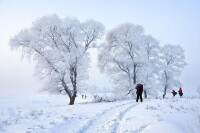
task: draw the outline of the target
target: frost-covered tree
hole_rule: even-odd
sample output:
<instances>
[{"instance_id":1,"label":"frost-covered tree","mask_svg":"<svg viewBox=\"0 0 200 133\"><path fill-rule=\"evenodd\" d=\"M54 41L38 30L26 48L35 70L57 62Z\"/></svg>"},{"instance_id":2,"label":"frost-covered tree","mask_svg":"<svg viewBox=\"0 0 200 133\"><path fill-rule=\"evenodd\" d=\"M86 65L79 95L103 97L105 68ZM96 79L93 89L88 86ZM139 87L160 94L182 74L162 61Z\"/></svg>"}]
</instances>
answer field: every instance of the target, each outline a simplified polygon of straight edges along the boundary
<instances>
[{"instance_id":1,"label":"frost-covered tree","mask_svg":"<svg viewBox=\"0 0 200 133\"><path fill-rule=\"evenodd\" d=\"M129 90L133 88L134 87L136 83L144 83L148 84L147 82L151 83L150 82L151 78L153 75L152 73L154 72L153 68L153 64L155 60L157 60L159 46L157 41L150 36L145 36L144 34L144 30L142 26L131 24L124 24L119 26L108 32L105 42L101 45L100 49L99 60L99 65L102 71L106 72L114 81L114 84L118 92L120 88L124 91L122 92L128 93L124 90Z\"/></svg>"},{"instance_id":2,"label":"frost-covered tree","mask_svg":"<svg viewBox=\"0 0 200 133\"><path fill-rule=\"evenodd\" d=\"M200 87L198 87L197 90L198 95L200 96Z\"/></svg>"},{"instance_id":3,"label":"frost-covered tree","mask_svg":"<svg viewBox=\"0 0 200 133\"><path fill-rule=\"evenodd\" d=\"M11 39L10 44L13 49L20 48L24 56L28 58L33 58L36 62L36 73L39 77L45 81L44 85L44 89L53 92L59 92L65 91L69 97L70 101L70 105L74 104L77 93L77 91L81 89L84 84L84 80L86 80L88 76L87 70L89 65L89 56L88 49L92 47L102 36L104 32L104 27L101 23L91 20L86 21L82 22L74 18L69 18L61 19L56 15L52 15L50 16L46 16L39 19L34 22L31 28L23 30L17 35Z\"/></svg>"},{"instance_id":4,"label":"frost-covered tree","mask_svg":"<svg viewBox=\"0 0 200 133\"><path fill-rule=\"evenodd\" d=\"M144 64L139 72L138 77L139 82L144 84L144 93L152 96L156 96L158 95L157 84L157 79L159 72L161 63L160 61L160 57L159 55L161 51L160 49L159 42L150 35L146 35L148 36L143 36L143 42L142 44L144 48L144 52L146 56L146 58L144 62Z\"/></svg>"},{"instance_id":5,"label":"frost-covered tree","mask_svg":"<svg viewBox=\"0 0 200 133\"><path fill-rule=\"evenodd\" d=\"M179 87L181 84L179 78L181 74L182 70L185 66L186 65L184 52L183 48L179 45L171 45L169 44L162 47L162 66L160 82L163 87L164 94L163 92L163 98L165 98L166 93L168 89L175 87Z\"/></svg>"}]
</instances>

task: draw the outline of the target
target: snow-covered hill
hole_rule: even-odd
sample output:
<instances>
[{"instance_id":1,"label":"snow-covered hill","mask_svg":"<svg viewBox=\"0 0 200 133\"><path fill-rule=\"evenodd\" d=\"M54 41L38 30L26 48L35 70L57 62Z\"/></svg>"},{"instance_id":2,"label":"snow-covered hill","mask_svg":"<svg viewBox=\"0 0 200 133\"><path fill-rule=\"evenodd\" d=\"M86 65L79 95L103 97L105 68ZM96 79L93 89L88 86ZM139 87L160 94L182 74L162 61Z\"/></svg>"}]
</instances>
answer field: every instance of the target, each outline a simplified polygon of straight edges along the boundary
<instances>
[{"instance_id":1,"label":"snow-covered hill","mask_svg":"<svg viewBox=\"0 0 200 133\"><path fill-rule=\"evenodd\" d=\"M104 103L87 103L88 101L84 99L78 98L76 104L72 106L68 106L67 96L41 96L39 97L28 98L26 97L19 99L0 99L0 132L4 133L47 133L51 132L56 133L70 133L74 132L81 133L116 133L114 132L123 133L125 132L130 133L195 133L200 133L200 99L188 99L184 98L164 99L148 99L141 103L136 103L134 99L125 101Z\"/></svg>"}]
</instances>

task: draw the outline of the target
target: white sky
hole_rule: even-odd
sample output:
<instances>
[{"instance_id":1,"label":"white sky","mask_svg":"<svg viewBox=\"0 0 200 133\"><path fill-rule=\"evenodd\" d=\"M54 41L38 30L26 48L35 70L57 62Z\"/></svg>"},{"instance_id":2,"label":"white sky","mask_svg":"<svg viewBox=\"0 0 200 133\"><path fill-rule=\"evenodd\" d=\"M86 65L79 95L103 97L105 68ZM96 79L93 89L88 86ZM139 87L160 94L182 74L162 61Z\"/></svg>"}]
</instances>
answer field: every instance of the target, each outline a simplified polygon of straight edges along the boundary
<instances>
[{"instance_id":1,"label":"white sky","mask_svg":"<svg viewBox=\"0 0 200 133\"><path fill-rule=\"evenodd\" d=\"M3 97L20 96L26 94L27 96L31 92L36 92L41 86L41 84L34 75L34 63L26 60L21 60L20 52L12 51L9 46L9 41L10 37L16 34L24 28L30 27L32 23L36 19L45 15L56 14L63 18L67 16L74 16L81 20L92 19L102 22L108 29L110 29L122 23L128 22L142 25L145 29L146 33L151 35L160 41L161 45L168 43L182 45L185 50L188 66L184 70L181 79L183 85L183 89L188 91L196 89L200 84L200 53L200 0L130 0L54 0L0 0L0 98ZM100 87L109 86L109 81L104 76L100 75L97 68L93 67L90 73L91 78L90 83ZM93 65L95 67L96 57L92 57Z\"/></svg>"}]
</instances>

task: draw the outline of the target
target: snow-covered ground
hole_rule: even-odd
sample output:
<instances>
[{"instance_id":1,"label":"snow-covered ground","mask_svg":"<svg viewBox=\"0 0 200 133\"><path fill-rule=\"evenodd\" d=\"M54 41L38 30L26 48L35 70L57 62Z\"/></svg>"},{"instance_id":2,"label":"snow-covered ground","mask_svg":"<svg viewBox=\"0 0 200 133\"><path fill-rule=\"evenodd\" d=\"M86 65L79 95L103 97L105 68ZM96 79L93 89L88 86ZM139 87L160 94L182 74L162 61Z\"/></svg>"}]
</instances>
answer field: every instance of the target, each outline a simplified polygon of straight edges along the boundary
<instances>
[{"instance_id":1,"label":"snow-covered ground","mask_svg":"<svg viewBox=\"0 0 200 133\"><path fill-rule=\"evenodd\" d=\"M200 99L188 99L184 98L164 99L148 99L141 103L136 103L134 99L116 102L98 103L89 103L90 98L82 99L80 95L77 99L76 104L72 106L68 105L68 100L67 96L38 96L36 97L26 97L15 99L0 99L0 132L4 133L75 133L116 133L114 132L123 133L200 133Z\"/></svg>"}]
</instances>

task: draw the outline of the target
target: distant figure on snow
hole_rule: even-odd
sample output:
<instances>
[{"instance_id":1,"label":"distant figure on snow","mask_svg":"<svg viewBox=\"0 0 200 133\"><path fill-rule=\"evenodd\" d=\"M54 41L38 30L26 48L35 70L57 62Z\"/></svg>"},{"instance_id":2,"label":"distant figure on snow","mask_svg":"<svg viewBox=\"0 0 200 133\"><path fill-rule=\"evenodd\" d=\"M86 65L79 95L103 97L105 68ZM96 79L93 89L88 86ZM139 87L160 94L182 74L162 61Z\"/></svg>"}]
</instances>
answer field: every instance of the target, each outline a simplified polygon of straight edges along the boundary
<instances>
[{"instance_id":1,"label":"distant figure on snow","mask_svg":"<svg viewBox=\"0 0 200 133\"><path fill-rule=\"evenodd\" d=\"M180 87L178 92L180 97L182 97L183 93L182 88Z\"/></svg>"},{"instance_id":2,"label":"distant figure on snow","mask_svg":"<svg viewBox=\"0 0 200 133\"><path fill-rule=\"evenodd\" d=\"M173 95L173 97L178 93L174 90L171 91L171 92Z\"/></svg>"},{"instance_id":3,"label":"distant figure on snow","mask_svg":"<svg viewBox=\"0 0 200 133\"><path fill-rule=\"evenodd\" d=\"M137 103L140 97L140 99L141 103L143 101L142 97L143 89L143 85L141 84L137 84L136 88L135 86L137 96L136 101Z\"/></svg>"},{"instance_id":4,"label":"distant figure on snow","mask_svg":"<svg viewBox=\"0 0 200 133\"><path fill-rule=\"evenodd\" d=\"M85 96L85 100L87 98L86 94Z\"/></svg>"}]
</instances>

